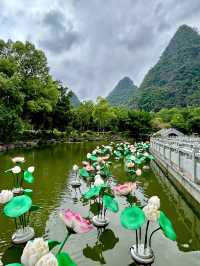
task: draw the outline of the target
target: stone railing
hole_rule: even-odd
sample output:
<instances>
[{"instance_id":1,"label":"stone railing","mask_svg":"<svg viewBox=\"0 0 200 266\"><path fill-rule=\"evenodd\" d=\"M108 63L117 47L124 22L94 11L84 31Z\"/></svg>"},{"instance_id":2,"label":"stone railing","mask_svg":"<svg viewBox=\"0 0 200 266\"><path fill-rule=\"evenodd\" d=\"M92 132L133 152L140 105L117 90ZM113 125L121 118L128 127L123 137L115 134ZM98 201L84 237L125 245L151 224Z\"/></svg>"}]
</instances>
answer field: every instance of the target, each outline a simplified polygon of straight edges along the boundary
<instances>
[{"instance_id":1,"label":"stone railing","mask_svg":"<svg viewBox=\"0 0 200 266\"><path fill-rule=\"evenodd\" d=\"M188 179L196 184L200 184L200 138L194 137L180 137L176 138L151 138L150 144L152 153L154 153L159 158L167 163L168 166L176 170L180 175L184 175Z\"/></svg>"}]
</instances>

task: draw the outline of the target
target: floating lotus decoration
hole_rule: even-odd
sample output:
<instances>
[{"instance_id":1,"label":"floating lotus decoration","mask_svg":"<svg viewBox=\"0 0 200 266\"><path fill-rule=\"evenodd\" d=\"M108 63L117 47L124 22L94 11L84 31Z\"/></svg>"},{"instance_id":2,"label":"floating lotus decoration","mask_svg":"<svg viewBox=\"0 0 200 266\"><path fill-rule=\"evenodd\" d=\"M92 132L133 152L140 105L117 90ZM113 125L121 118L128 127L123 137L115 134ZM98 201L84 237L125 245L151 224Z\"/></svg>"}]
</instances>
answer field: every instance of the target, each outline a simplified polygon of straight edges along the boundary
<instances>
[{"instance_id":1,"label":"floating lotus decoration","mask_svg":"<svg viewBox=\"0 0 200 266\"><path fill-rule=\"evenodd\" d=\"M135 192L137 188L137 186L136 182L132 183L134 182L127 182L127 183L116 185L113 190L114 190L115 194L121 196L126 196L132 193L133 192Z\"/></svg>"},{"instance_id":2,"label":"floating lotus decoration","mask_svg":"<svg viewBox=\"0 0 200 266\"><path fill-rule=\"evenodd\" d=\"M27 242L27 243L23 251L21 258L21 263L15 263L5 265L7 266L58 266L77 266L77 265L70 257L66 252L59 252L55 255L50 251L56 246L60 245L60 242L52 240L46 241L45 242L43 238L37 238L32 241Z\"/></svg>"},{"instance_id":3,"label":"floating lotus decoration","mask_svg":"<svg viewBox=\"0 0 200 266\"><path fill-rule=\"evenodd\" d=\"M32 211L36 211L39 207L35 205L32 205L32 201L30 197L26 195L20 195L22 196L17 196L10 199L8 203L4 206L3 212L6 217L13 219L15 223L16 231L12 236L12 239L13 243L17 244L24 243L33 238L35 233L33 228L29 226L29 222L30 214Z\"/></svg>"},{"instance_id":4,"label":"floating lotus decoration","mask_svg":"<svg viewBox=\"0 0 200 266\"><path fill-rule=\"evenodd\" d=\"M154 255L153 251L151 247L151 243L152 237L154 233L161 229L166 237L172 240L176 240L176 234L174 230L171 222L167 216L163 212L159 210L160 206L160 200L157 196L153 196L148 200L148 204L142 209L136 206L127 208L122 211L120 218L121 223L124 228L131 230L135 230L136 234L136 244L133 245L130 250L132 256L135 261L141 264L151 264L154 260ZM152 232L148 238L148 231L150 222L157 222L160 226ZM141 228L147 220L144 239L144 243L142 243Z\"/></svg>"},{"instance_id":5,"label":"floating lotus decoration","mask_svg":"<svg viewBox=\"0 0 200 266\"><path fill-rule=\"evenodd\" d=\"M78 188L81 194L80 188L81 184L81 183L79 175L79 169L78 165L74 165L73 167L72 178L73 178L71 182L70 183L73 189L75 189L75 195L77 195L77 190Z\"/></svg>"},{"instance_id":6,"label":"floating lotus decoration","mask_svg":"<svg viewBox=\"0 0 200 266\"><path fill-rule=\"evenodd\" d=\"M13 186L14 184L13 193L16 195L22 194L23 192L23 182L25 182L29 184L32 184L34 180L34 176L32 175L35 169L35 167L33 166L29 166L27 170L23 169L22 166L22 165L25 161L24 157L14 157L16 158L12 158L13 163L17 164L14 167L7 170L4 172L9 172L12 174L13 178Z\"/></svg>"},{"instance_id":7,"label":"floating lotus decoration","mask_svg":"<svg viewBox=\"0 0 200 266\"><path fill-rule=\"evenodd\" d=\"M104 184L101 185L92 187L83 195L85 199L89 200L92 199L97 199L98 197L98 206L99 206L98 210L98 214L92 218L93 224L97 227L104 227L108 225L109 221L109 220L106 216L106 211L109 210L112 212L118 212L119 207L117 202L112 194L111 189L108 185Z\"/></svg>"}]
</instances>

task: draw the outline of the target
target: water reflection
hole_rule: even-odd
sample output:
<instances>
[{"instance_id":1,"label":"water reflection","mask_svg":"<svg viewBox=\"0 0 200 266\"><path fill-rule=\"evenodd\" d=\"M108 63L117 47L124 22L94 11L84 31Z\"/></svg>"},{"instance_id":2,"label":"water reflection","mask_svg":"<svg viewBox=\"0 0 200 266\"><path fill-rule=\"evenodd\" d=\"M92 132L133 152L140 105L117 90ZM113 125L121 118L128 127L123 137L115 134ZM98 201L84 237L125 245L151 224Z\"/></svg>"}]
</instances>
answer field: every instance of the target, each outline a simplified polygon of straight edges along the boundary
<instances>
[{"instance_id":1,"label":"water reflection","mask_svg":"<svg viewBox=\"0 0 200 266\"><path fill-rule=\"evenodd\" d=\"M106 264L105 258L103 256L103 252L109 250L114 249L115 245L119 242L119 238L115 236L114 232L110 229L100 228L98 230L97 241L96 241L94 246L90 246L87 244L85 248L83 250L83 255L88 258L94 261L99 261L101 265L104 264Z\"/></svg>"},{"instance_id":2,"label":"water reflection","mask_svg":"<svg viewBox=\"0 0 200 266\"><path fill-rule=\"evenodd\" d=\"M7 264L11 263L15 263L20 262L22 252L23 252L24 245L14 245L6 249L2 257L2 261L4 265Z\"/></svg>"},{"instance_id":3,"label":"water reflection","mask_svg":"<svg viewBox=\"0 0 200 266\"><path fill-rule=\"evenodd\" d=\"M157 183L161 188L163 192L160 195L162 205L161 207L165 209L165 211L174 223L174 227L177 234L177 243L180 250L185 252L199 250L200 248L200 218L198 213L194 209L191 205L193 199L185 200L184 201L183 197L171 183L168 178L166 178L160 168L154 163L152 166L156 175ZM151 184L151 187L155 186L155 184ZM148 193L148 189L146 192Z\"/></svg>"}]
</instances>

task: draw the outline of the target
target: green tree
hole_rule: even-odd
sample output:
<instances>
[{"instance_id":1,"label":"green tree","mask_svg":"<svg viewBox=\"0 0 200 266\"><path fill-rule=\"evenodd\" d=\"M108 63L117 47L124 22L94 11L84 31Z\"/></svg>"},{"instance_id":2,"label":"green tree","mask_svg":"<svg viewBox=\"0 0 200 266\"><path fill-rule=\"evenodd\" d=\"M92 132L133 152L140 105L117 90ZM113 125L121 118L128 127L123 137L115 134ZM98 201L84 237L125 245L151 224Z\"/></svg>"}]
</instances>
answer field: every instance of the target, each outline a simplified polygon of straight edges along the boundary
<instances>
[{"instance_id":1,"label":"green tree","mask_svg":"<svg viewBox=\"0 0 200 266\"><path fill-rule=\"evenodd\" d=\"M105 131L105 128L108 127L112 120L115 119L116 116L112 108L111 108L106 100L107 99L105 99L101 97L97 97L97 101L93 112L92 115L95 122L97 123L98 127L98 131Z\"/></svg>"}]
</instances>

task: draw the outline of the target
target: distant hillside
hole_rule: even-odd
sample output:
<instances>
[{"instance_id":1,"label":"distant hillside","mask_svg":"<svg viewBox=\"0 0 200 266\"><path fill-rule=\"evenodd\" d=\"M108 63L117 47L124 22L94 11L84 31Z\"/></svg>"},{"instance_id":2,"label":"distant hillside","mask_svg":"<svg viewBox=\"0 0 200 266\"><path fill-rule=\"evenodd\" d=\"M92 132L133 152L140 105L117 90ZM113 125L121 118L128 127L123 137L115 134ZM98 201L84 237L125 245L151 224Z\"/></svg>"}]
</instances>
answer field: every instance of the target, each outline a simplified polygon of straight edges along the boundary
<instances>
[{"instance_id":1,"label":"distant hillside","mask_svg":"<svg viewBox=\"0 0 200 266\"><path fill-rule=\"evenodd\" d=\"M117 85L115 87L106 98L111 105L116 106L120 105L129 106L130 99L133 97L137 89L132 80L128 77L124 77L123 79L119 81Z\"/></svg>"},{"instance_id":2,"label":"distant hillside","mask_svg":"<svg viewBox=\"0 0 200 266\"><path fill-rule=\"evenodd\" d=\"M186 25L182 25L177 31L173 37L157 63L146 75L138 91L139 93L135 100L139 107L148 111L156 111L164 107L171 107L178 106L182 107L190 105L200 105L200 36L196 30Z\"/></svg>"},{"instance_id":3,"label":"distant hillside","mask_svg":"<svg viewBox=\"0 0 200 266\"><path fill-rule=\"evenodd\" d=\"M72 106L77 107L79 104L80 106L80 101L76 94L74 92L70 92L72 93L71 102Z\"/></svg>"}]
</instances>

